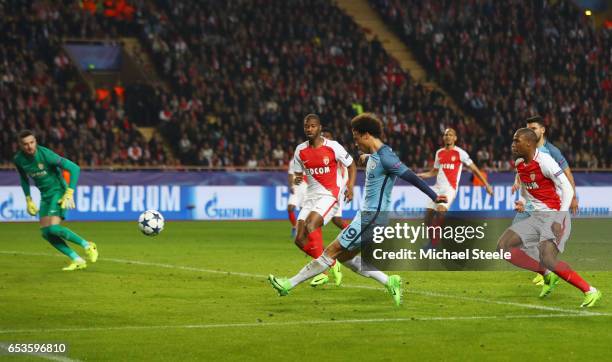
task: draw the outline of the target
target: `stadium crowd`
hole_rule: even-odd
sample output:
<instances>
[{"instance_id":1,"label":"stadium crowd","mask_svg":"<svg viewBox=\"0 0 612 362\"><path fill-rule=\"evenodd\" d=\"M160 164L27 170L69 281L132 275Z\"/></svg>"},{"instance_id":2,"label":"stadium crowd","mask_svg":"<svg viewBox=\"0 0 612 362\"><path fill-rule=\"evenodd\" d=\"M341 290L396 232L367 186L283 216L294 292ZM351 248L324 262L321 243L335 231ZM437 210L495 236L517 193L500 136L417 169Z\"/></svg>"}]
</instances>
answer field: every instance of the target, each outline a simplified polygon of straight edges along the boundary
<instances>
[{"instance_id":1,"label":"stadium crowd","mask_svg":"<svg viewBox=\"0 0 612 362\"><path fill-rule=\"evenodd\" d=\"M364 31L328 0L268 1L129 1L129 16L111 19L87 2L74 1L69 6L43 1L28 3L10 0L0 5L3 20L0 50L0 163L8 164L17 148L15 130L33 127L42 143L86 165L165 165L174 163L157 136L148 142L137 132L122 97L112 96L101 102L78 81L77 72L61 48L62 36L86 38L115 38L121 36L139 36L169 88L153 85L155 109L147 111L183 165L262 167L287 165L295 146L303 140L302 119L306 113L317 113L339 141L356 154L347 122L361 110L374 111L385 119L387 141L411 168L429 168L445 127L456 127L460 138L458 143L485 167L504 169L510 168L509 135L528 114L541 113L550 125L549 137L563 150L572 165L591 168L612 166L608 139L610 113L610 32L594 31L564 1L553 7L498 3L436 0L432 2L371 0L391 24L413 45L433 76L465 104L479 122L464 118L450 107L445 96L413 81L375 40L367 42ZM533 20L543 14L545 20L540 23Z\"/></svg>"},{"instance_id":2,"label":"stadium crowd","mask_svg":"<svg viewBox=\"0 0 612 362\"><path fill-rule=\"evenodd\" d=\"M167 157L160 138L153 138L147 143L127 117L123 98L111 93L108 97L99 100L79 78L76 68L62 48L62 36L91 38L103 35L101 29L111 29L103 17L95 16L81 10L77 3L66 7L43 1L32 2L8 1L0 4L0 15L3 20L0 25L1 38L0 47L0 164L10 165L18 146L16 136L21 129L33 129L40 144L49 147L58 153L73 159L82 166L117 165L155 165L165 163Z\"/></svg>"},{"instance_id":3,"label":"stadium crowd","mask_svg":"<svg viewBox=\"0 0 612 362\"><path fill-rule=\"evenodd\" d=\"M572 166L587 168L612 167L612 146L610 142L610 123L612 115L612 29L595 29L590 18L586 16L570 1L502 1L434 0L430 1L408 0L370 0L371 4L398 33L419 55L431 74L465 106L487 130L494 145L506 144L510 134L529 115L540 113L549 127L547 135L563 152ZM492 148L490 152L491 159L497 159L508 150L505 146Z\"/></svg>"},{"instance_id":4,"label":"stadium crowd","mask_svg":"<svg viewBox=\"0 0 612 362\"><path fill-rule=\"evenodd\" d=\"M170 81L174 94L162 95L160 117L166 135L175 145L183 163L218 166L245 165L253 167L286 165L296 145L303 141L302 120L307 113L319 113L326 127L346 146L354 149L348 122L360 110L374 111L385 116L388 141L410 165L420 167L432 159L444 126L453 126L465 131L469 125L447 106L444 97L413 82L386 53L378 41L368 42L363 31L346 15L328 1L284 1L180 2L159 0L146 16L145 35L160 71ZM476 133L461 132L468 144L476 146Z\"/></svg>"}]
</instances>

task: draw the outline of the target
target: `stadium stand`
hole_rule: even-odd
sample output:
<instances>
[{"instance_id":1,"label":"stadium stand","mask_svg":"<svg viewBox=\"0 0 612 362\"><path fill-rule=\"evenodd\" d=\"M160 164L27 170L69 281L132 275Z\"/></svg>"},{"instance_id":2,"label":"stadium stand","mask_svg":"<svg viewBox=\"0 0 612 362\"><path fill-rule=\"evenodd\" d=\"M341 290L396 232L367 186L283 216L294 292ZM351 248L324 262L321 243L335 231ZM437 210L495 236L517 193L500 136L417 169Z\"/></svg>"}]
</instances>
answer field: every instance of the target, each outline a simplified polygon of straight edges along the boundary
<instances>
[{"instance_id":1,"label":"stadium stand","mask_svg":"<svg viewBox=\"0 0 612 362\"><path fill-rule=\"evenodd\" d=\"M507 169L511 166L508 136L527 114L539 112L552 127L549 137L559 145L575 167L611 167L609 134L610 104L610 31L593 31L571 6L563 1L554 6L515 4L477 3L436 0L431 2L370 0L393 28L412 46L430 72L478 122L465 118L450 108L444 95L412 80L376 39L367 42L364 31L330 1L182 1L115 1L112 9L95 7L92 1L73 1L68 6L46 1L31 2L5 1L0 7L3 19L0 52L0 163L8 166L17 146L14 136L19 128L34 128L41 142L70 156L84 166L117 165L163 166L174 163L157 136L147 143L133 123L157 126L183 165L210 167L277 167L287 165L296 144L302 141L302 116L312 112L319 113L336 138L356 153L347 124L351 117L362 110L373 111L384 117L388 142L408 165L417 169L430 167L444 127L457 127L461 146L488 168ZM133 112L124 98L111 93L103 102L78 82L75 68L61 49L62 36L75 38L102 38L137 37L152 57L157 72L167 85L151 84L147 92L127 87L126 96L148 94L150 107ZM534 40L549 39L543 49L533 49ZM578 56L583 52L590 54L585 60Z\"/></svg>"},{"instance_id":2,"label":"stadium stand","mask_svg":"<svg viewBox=\"0 0 612 362\"><path fill-rule=\"evenodd\" d=\"M118 165L152 165L163 164L167 157L159 138L153 138L147 143L136 129L125 111L123 96L113 93L101 97L88 89L87 85L80 81L76 69L62 48L62 37L67 36L85 38L102 37L109 34L113 36L119 31L127 33L136 29L133 25L115 26L127 22L114 22L103 16L83 11L76 1L70 7L43 1L30 2L5 1L0 6L2 40L0 46L0 164L10 166L12 157L18 148L16 136L20 129L28 128L34 130L41 144L51 147L60 154L69 156L83 166Z\"/></svg>"},{"instance_id":3,"label":"stadium stand","mask_svg":"<svg viewBox=\"0 0 612 362\"><path fill-rule=\"evenodd\" d=\"M345 145L353 147L347 124L358 109L370 110L385 116L389 143L398 150L404 160L414 167L421 167L431 160L441 130L446 124L465 129L466 121L446 106L442 96L414 83L385 52L380 43L367 41L362 30L347 16L328 1L238 1L227 2L203 1L191 3L170 1L157 1L146 18L145 33L159 68L172 85L174 94L162 97L163 110L160 119L167 135L185 164L270 166L286 165L294 148L302 139L302 117L309 112L319 113L325 123Z\"/></svg>"},{"instance_id":4,"label":"stadium stand","mask_svg":"<svg viewBox=\"0 0 612 362\"><path fill-rule=\"evenodd\" d=\"M371 5L378 10L385 20L416 52L431 74L486 128L493 145L507 145L503 140L530 115L540 113L549 127L548 137L561 148L573 166L592 169L612 167L612 151L610 139L610 122L612 115L612 31L608 28L595 29L590 19L569 1L471 1L437 0L429 1L407 0L370 0ZM491 158L497 160L509 151L507 146L487 148Z\"/></svg>"}]
</instances>

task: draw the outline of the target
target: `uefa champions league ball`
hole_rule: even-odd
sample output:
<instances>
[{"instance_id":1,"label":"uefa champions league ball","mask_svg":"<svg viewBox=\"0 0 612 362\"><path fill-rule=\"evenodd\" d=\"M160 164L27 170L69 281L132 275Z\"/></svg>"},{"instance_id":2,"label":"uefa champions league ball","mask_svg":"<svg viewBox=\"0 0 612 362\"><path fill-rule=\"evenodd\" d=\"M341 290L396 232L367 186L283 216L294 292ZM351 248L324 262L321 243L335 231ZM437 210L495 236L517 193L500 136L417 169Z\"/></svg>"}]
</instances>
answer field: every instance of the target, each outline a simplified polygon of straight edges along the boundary
<instances>
[{"instance_id":1,"label":"uefa champions league ball","mask_svg":"<svg viewBox=\"0 0 612 362\"><path fill-rule=\"evenodd\" d=\"M163 230L164 226L164 219L161 213L155 210L147 210L140 215L138 221L138 226L140 230L144 235L149 236L154 236L159 234Z\"/></svg>"}]
</instances>

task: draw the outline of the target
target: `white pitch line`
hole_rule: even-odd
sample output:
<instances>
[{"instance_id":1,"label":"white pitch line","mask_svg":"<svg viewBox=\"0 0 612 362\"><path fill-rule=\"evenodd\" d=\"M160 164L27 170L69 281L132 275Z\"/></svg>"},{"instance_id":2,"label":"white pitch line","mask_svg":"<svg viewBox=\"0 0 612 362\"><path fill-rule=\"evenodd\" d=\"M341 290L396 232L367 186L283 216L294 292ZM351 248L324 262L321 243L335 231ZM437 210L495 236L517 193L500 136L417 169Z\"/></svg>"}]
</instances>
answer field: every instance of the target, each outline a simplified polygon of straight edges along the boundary
<instances>
[{"instance_id":1,"label":"white pitch line","mask_svg":"<svg viewBox=\"0 0 612 362\"><path fill-rule=\"evenodd\" d=\"M578 310L567 309L558 307L554 307L496 300L492 299L446 294L435 292L414 290L410 289L408 293L452 299L478 302L482 303L504 305L519 307L528 309L543 310L575 314L580 315L606 315L600 313ZM125 264L129 264L181 270L192 271L214 274L255 278L266 278L266 275L240 272L233 272L184 266L169 264L131 260L112 258L102 258L98 260ZM0 251L0 254L13 254L31 256L38 256L61 257L60 255L49 254L45 253L35 253L15 251ZM377 290L382 290L378 287L358 285L343 285L346 287L353 288Z\"/></svg>"},{"instance_id":2,"label":"white pitch line","mask_svg":"<svg viewBox=\"0 0 612 362\"><path fill-rule=\"evenodd\" d=\"M478 316L465 316L431 317L391 318L357 319L335 320L312 320L281 322L234 323L179 325L124 326L108 327L57 328L53 329L42 329L0 330L0 335L5 334L18 334L74 332L119 331L129 330L186 329L209 329L234 328L269 327L308 325L360 324L377 323L415 322L424 321L461 321L484 320L523 319L549 319L570 317L585 317L608 316L603 314L583 315L585 314L562 314L557 313L553 314L522 315Z\"/></svg>"},{"instance_id":3,"label":"white pitch line","mask_svg":"<svg viewBox=\"0 0 612 362\"><path fill-rule=\"evenodd\" d=\"M16 353L8 352L9 345L4 343L0 343L0 349L5 350L8 356L21 356L26 355L38 357L44 359L55 361L64 362L79 362L79 360L69 358L64 356L53 354L49 354L33 352L24 352Z\"/></svg>"}]
</instances>

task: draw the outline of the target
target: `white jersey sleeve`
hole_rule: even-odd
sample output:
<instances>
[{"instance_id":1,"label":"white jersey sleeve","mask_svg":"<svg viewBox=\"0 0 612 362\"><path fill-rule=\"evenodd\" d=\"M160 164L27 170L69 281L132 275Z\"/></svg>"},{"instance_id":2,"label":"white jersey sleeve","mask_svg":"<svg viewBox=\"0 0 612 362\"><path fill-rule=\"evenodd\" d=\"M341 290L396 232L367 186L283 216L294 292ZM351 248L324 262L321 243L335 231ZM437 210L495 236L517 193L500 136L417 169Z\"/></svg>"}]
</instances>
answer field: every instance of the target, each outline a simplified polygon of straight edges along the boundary
<instances>
[{"instance_id":1,"label":"white jersey sleeve","mask_svg":"<svg viewBox=\"0 0 612 362\"><path fill-rule=\"evenodd\" d=\"M553 181L560 197L561 204L560 211L568 211L574 194L573 189L569 180L557 162L548 154L541 153L541 161L540 166L543 175Z\"/></svg>"},{"instance_id":2,"label":"white jersey sleeve","mask_svg":"<svg viewBox=\"0 0 612 362\"><path fill-rule=\"evenodd\" d=\"M435 156L433 168L436 169L440 169L440 163L439 154L441 150L440 149L436 151Z\"/></svg>"},{"instance_id":3,"label":"white jersey sleeve","mask_svg":"<svg viewBox=\"0 0 612 362\"><path fill-rule=\"evenodd\" d=\"M303 144L301 144L297 146L295 150L293 159L289 167L289 173L295 174L296 173L304 173L304 169L302 161L300 158L300 152L303 148Z\"/></svg>"},{"instance_id":4,"label":"white jersey sleeve","mask_svg":"<svg viewBox=\"0 0 612 362\"><path fill-rule=\"evenodd\" d=\"M347 152L345 148L337 142L328 140L328 144L333 150L337 161L339 162L346 167L348 167L353 163L353 159L351 155Z\"/></svg>"},{"instance_id":5,"label":"white jersey sleeve","mask_svg":"<svg viewBox=\"0 0 612 362\"><path fill-rule=\"evenodd\" d=\"M460 159L462 163L466 166L469 166L473 164L473 162L468 153L464 150L458 147L456 147L457 150L460 156Z\"/></svg>"}]
</instances>

